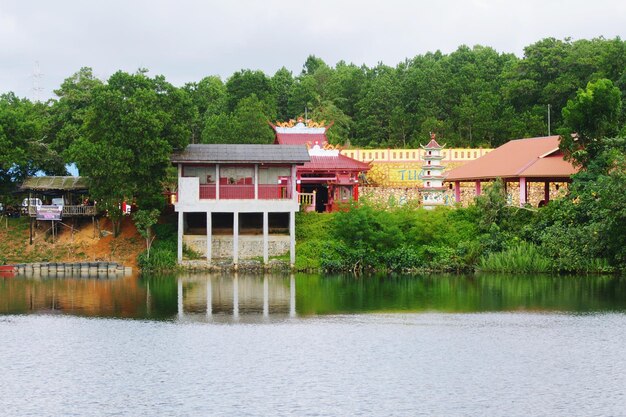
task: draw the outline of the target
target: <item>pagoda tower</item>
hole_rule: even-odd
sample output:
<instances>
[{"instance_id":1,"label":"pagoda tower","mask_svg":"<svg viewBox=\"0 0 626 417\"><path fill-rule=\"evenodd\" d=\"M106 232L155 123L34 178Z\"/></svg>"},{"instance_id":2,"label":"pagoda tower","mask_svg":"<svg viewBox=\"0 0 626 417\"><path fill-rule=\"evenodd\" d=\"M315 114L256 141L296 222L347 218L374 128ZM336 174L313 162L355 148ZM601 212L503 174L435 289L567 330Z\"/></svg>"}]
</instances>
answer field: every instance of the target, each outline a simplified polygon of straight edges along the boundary
<instances>
[{"instance_id":1,"label":"pagoda tower","mask_svg":"<svg viewBox=\"0 0 626 417\"><path fill-rule=\"evenodd\" d=\"M443 172L445 168L441 163L443 157L442 150L446 144L442 146L438 144L434 133L432 133L430 142L425 146L419 145L424 150L422 158L424 162L419 177L423 182L423 186L419 188L422 195L422 204L425 209L431 209L444 204L444 198L445 188L443 185L444 177Z\"/></svg>"}]
</instances>

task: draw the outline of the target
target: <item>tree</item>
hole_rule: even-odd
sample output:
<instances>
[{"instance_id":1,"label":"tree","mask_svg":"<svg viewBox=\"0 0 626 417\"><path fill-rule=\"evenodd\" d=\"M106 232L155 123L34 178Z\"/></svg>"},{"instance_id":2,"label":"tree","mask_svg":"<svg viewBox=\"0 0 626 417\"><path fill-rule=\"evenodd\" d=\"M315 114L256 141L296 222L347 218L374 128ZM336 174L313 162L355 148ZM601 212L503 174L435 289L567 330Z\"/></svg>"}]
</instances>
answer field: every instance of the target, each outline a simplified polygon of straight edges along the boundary
<instances>
[{"instance_id":1,"label":"tree","mask_svg":"<svg viewBox=\"0 0 626 417\"><path fill-rule=\"evenodd\" d=\"M283 67L274 74L271 80L271 84L273 93L277 107L277 119L283 121L288 120L295 115L289 113L289 102L290 94L294 81L292 73Z\"/></svg>"},{"instance_id":2,"label":"tree","mask_svg":"<svg viewBox=\"0 0 626 417\"><path fill-rule=\"evenodd\" d=\"M183 88L189 95L195 109L191 131L192 132L191 143L199 143L202 131L207 118L221 114L226 111L227 99L226 87L218 76L210 76L203 78L199 83L187 83Z\"/></svg>"},{"instance_id":3,"label":"tree","mask_svg":"<svg viewBox=\"0 0 626 417\"><path fill-rule=\"evenodd\" d=\"M62 159L50 144L49 129L50 116L48 104L33 103L26 99L20 99L12 93L0 95L0 193L12 191L25 177L34 175L38 171L59 175L65 174L65 167Z\"/></svg>"},{"instance_id":4,"label":"tree","mask_svg":"<svg viewBox=\"0 0 626 417\"><path fill-rule=\"evenodd\" d=\"M170 155L174 149L183 148L188 143L193 112L189 97L184 93L170 84L161 75L150 79L143 70L130 75L121 71L112 75L106 84L95 89L89 110L79 138L72 144L70 151L80 170L91 178L90 192L100 206L106 209L114 224L114 234L118 236L122 202L134 198L141 209L159 208L163 203L162 183L166 178Z\"/></svg>"},{"instance_id":5,"label":"tree","mask_svg":"<svg viewBox=\"0 0 626 417\"><path fill-rule=\"evenodd\" d=\"M227 107L229 111L233 111L241 100L253 94L259 99L268 103L272 101L272 87L270 79L261 71L254 71L246 69L235 73L226 81L227 99Z\"/></svg>"},{"instance_id":6,"label":"tree","mask_svg":"<svg viewBox=\"0 0 626 417\"><path fill-rule=\"evenodd\" d=\"M234 112L230 114L221 114L210 116L206 121L202 135L203 143L255 143L259 144L266 143L272 143L274 138L273 134L268 124L269 120L273 119L275 115L267 104L259 100L253 93L252 95L241 100L238 104Z\"/></svg>"},{"instance_id":7,"label":"tree","mask_svg":"<svg viewBox=\"0 0 626 417\"><path fill-rule=\"evenodd\" d=\"M152 227L157 223L160 213L159 209L145 210L141 209L134 213L133 218L138 231L141 236L145 239L146 245L146 258L149 259L150 255L150 249L154 240L157 236L153 234Z\"/></svg>"},{"instance_id":8,"label":"tree","mask_svg":"<svg viewBox=\"0 0 626 417\"><path fill-rule=\"evenodd\" d=\"M51 112L52 113L51 140L53 148L58 152L62 154L68 159L67 151L75 140L80 136L80 131L85 120L89 107L92 102L94 89L103 85L103 82L95 77L91 68L84 67L70 77L64 80L59 89L54 91L58 98L53 104Z\"/></svg>"},{"instance_id":9,"label":"tree","mask_svg":"<svg viewBox=\"0 0 626 417\"><path fill-rule=\"evenodd\" d=\"M590 161L596 158L602 149L602 142L604 138L616 135L619 131L619 121L622 103L620 90L608 79L601 79L595 82L588 83L585 90L579 89L574 100L569 100L566 107L562 111L565 127L560 130L561 138L560 148L574 161L584 167L588 165Z\"/></svg>"}]
</instances>

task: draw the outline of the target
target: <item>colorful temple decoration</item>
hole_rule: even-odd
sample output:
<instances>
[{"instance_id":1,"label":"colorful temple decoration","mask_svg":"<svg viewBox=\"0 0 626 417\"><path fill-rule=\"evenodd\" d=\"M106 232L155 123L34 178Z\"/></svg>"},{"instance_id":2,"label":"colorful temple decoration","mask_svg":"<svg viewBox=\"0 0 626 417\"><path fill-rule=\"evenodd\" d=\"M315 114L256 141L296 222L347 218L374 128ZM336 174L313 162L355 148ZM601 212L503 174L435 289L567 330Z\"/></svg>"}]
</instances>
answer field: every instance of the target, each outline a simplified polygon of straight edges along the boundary
<instances>
[{"instance_id":1,"label":"colorful temple decoration","mask_svg":"<svg viewBox=\"0 0 626 417\"><path fill-rule=\"evenodd\" d=\"M333 124L325 126L323 122L317 123L299 118L298 120L275 124L271 125L276 135L275 143L281 145L307 145L311 161L297 168L296 177L297 191L302 195L308 195L311 201L310 209L322 212L336 210L340 204L358 200L359 192L359 179L362 173L366 172L370 169L370 165L341 154L340 149L328 142L326 132Z\"/></svg>"},{"instance_id":2,"label":"colorful temple decoration","mask_svg":"<svg viewBox=\"0 0 626 417\"><path fill-rule=\"evenodd\" d=\"M422 180L423 185L420 189L423 198L422 203L424 208L431 209L444 204L444 198L445 188L443 185L444 177L443 172L445 168L441 163L443 157L442 152L443 147L436 142L435 134L431 134L431 141L425 146L420 145L424 151L422 158L424 162L418 178Z\"/></svg>"}]
</instances>

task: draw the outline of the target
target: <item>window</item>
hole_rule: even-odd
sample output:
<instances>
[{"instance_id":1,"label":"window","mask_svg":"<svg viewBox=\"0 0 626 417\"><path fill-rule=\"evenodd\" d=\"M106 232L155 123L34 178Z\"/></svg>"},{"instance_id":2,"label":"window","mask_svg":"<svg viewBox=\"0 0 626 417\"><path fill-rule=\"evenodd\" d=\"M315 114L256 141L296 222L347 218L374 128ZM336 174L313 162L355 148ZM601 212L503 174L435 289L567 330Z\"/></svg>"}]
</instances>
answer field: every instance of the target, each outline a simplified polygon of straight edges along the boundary
<instances>
[{"instance_id":1,"label":"window","mask_svg":"<svg viewBox=\"0 0 626 417\"><path fill-rule=\"evenodd\" d=\"M226 167L222 166L220 169L220 185L254 185L254 168L251 166L244 166Z\"/></svg>"},{"instance_id":2,"label":"window","mask_svg":"<svg viewBox=\"0 0 626 417\"><path fill-rule=\"evenodd\" d=\"M412 158L415 159L416 158L416 154L414 151L412 154Z\"/></svg>"},{"instance_id":3,"label":"window","mask_svg":"<svg viewBox=\"0 0 626 417\"><path fill-rule=\"evenodd\" d=\"M455 151L454 154L454 158L457 159L458 157L458 152Z\"/></svg>"},{"instance_id":4,"label":"window","mask_svg":"<svg viewBox=\"0 0 626 417\"><path fill-rule=\"evenodd\" d=\"M211 165L212 166L183 166L183 171L182 173L183 177L199 177L199 184L215 184L216 172L215 166Z\"/></svg>"},{"instance_id":5,"label":"window","mask_svg":"<svg viewBox=\"0 0 626 417\"><path fill-rule=\"evenodd\" d=\"M392 158L395 159L396 159L396 152L393 152L392 154Z\"/></svg>"},{"instance_id":6,"label":"window","mask_svg":"<svg viewBox=\"0 0 626 417\"><path fill-rule=\"evenodd\" d=\"M279 179L284 177L290 178L291 174L291 171L289 167L270 167L266 168L259 168L259 184L270 184L274 185L279 183Z\"/></svg>"},{"instance_id":7,"label":"window","mask_svg":"<svg viewBox=\"0 0 626 417\"><path fill-rule=\"evenodd\" d=\"M409 152L406 152L405 155L406 159L409 159Z\"/></svg>"}]
</instances>

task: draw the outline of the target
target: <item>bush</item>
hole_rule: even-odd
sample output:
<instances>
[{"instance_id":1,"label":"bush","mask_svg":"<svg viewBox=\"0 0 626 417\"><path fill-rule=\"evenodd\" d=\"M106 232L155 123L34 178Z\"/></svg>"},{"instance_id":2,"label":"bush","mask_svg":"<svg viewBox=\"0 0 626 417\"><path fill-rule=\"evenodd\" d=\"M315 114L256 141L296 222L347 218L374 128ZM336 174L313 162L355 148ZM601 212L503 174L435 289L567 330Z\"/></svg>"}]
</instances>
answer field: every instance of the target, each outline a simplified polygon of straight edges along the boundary
<instances>
[{"instance_id":1,"label":"bush","mask_svg":"<svg viewBox=\"0 0 626 417\"><path fill-rule=\"evenodd\" d=\"M479 265L479 269L483 271L496 272L523 273L544 273L552 271L552 261L544 255L536 245L525 242L520 242L501 252L490 254L481 258Z\"/></svg>"}]
</instances>

